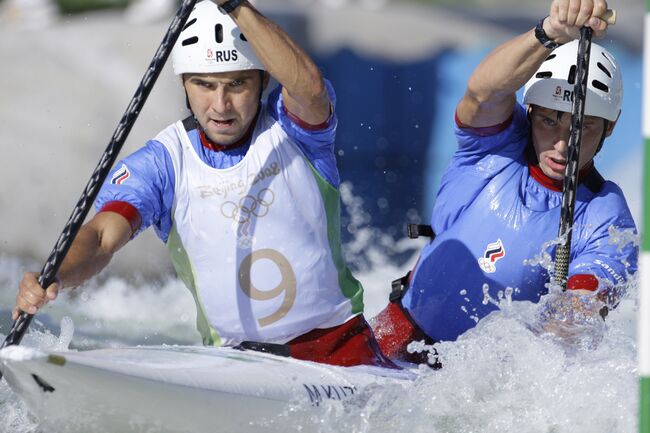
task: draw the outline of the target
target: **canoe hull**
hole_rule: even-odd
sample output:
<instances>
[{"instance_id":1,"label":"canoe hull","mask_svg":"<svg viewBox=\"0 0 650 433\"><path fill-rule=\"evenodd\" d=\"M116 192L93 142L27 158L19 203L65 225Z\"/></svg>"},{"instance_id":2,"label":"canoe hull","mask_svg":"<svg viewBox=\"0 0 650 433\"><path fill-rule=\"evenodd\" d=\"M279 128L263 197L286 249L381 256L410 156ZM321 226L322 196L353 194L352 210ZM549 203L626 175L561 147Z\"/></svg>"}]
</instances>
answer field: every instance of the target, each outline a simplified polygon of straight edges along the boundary
<instances>
[{"instance_id":1,"label":"canoe hull","mask_svg":"<svg viewBox=\"0 0 650 433\"><path fill-rule=\"evenodd\" d=\"M53 427L58 432L125 432L232 432L287 431L288 422L308 432L322 407L330 402L348 400L369 386L382 383L411 381L415 373L370 367L343 368L279 357L263 353L222 348L175 347L139 347L78 352L45 352L22 348L13 348L23 353L0 353L3 374L14 391L19 394L44 427Z\"/></svg>"}]
</instances>

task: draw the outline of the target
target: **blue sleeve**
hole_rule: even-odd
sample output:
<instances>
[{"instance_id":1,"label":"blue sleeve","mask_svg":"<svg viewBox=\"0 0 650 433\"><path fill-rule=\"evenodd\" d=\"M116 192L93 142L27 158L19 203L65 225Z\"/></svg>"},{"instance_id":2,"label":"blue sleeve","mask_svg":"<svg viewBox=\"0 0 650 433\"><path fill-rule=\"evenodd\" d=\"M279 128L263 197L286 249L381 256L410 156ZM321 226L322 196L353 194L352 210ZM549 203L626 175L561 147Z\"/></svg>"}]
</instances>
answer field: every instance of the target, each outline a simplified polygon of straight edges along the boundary
<instances>
[{"instance_id":1,"label":"blue sleeve","mask_svg":"<svg viewBox=\"0 0 650 433\"><path fill-rule=\"evenodd\" d=\"M455 124L455 133L458 144L458 149L455 153L453 159L453 164L458 166L463 165L472 165L487 154L498 154L502 156L509 156L514 159L518 158L523 152L525 147L529 141L529 132L530 126L525 107L519 104L516 104L512 120L508 126L501 131L491 135L485 135L478 133L479 129L471 128L463 128Z\"/></svg>"},{"instance_id":2,"label":"blue sleeve","mask_svg":"<svg viewBox=\"0 0 650 433\"><path fill-rule=\"evenodd\" d=\"M638 264L638 236L636 227L621 190L613 182L606 182L600 193L590 203L586 211L587 219L574 229L574 235L579 237L572 245L580 245L570 264L569 275L582 274L593 274L600 280L600 289L613 289L619 291L625 291L630 276L636 273Z\"/></svg>"},{"instance_id":3,"label":"blue sleeve","mask_svg":"<svg viewBox=\"0 0 650 433\"><path fill-rule=\"evenodd\" d=\"M107 203L113 201L121 201L129 203L137 209L142 221L141 225L136 235L150 226L154 226L159 237L166 242L171 225L171 210L173 202L174 185L175 181L172 161L167 151L161 143L151 140L143 147L116 164L99 192L95 205L98 211Z\"/></svg>"},{"instance_id":4,"label":"blue sleeve","mask_svg":"<svg viewBox=\"0 0 650 433\"><path fill-rule=\"evenodd\" d=\"M285 110L281 91L283 87L279 86L270 93L267 106L271 116L278 121L283 129L299 146L302 151L320 175L329 183L338 189L340 182L335 153L335 138L338 121L335 111L336 97L333 87L329 81L325 79L325 83L332 106L332 113L325 128L316 130L305 129L293 122L288 116Z\"/></svg>"}]
</instances>

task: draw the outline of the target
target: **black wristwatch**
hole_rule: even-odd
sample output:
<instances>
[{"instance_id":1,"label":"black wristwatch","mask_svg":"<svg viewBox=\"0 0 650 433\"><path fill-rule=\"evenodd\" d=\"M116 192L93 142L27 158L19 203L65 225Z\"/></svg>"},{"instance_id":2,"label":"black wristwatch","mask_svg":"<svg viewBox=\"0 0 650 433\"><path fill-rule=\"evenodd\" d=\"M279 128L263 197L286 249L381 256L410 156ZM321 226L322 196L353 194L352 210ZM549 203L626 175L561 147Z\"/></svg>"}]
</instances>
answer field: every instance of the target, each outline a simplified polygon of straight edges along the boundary
<instances>
[{"instance_id":1,"label":"black wristwatch","mask_svg":"<svg viewBox=\"0 0 650 433\"><path fill-rule=\"evenodd\" d=\"M541 44L545 47L549 49L553 49L557 48L563 44L561 44L556 42L548 37L543 28L543 23L547 17L545 17L540 20L535 28L535 36Z\"/></svg>"},{"instance_id":2,"label":"black wristwatch","mask_svg":"<svg viewBox=\"0 0 650 433\"><path fill-rule=\"evenodd\" d=\"M230 0L226 2L218 6L218 7L222 12L226 14L230 14L233 11L239 6L247 0Z\"/></svg>"}]
</instances>

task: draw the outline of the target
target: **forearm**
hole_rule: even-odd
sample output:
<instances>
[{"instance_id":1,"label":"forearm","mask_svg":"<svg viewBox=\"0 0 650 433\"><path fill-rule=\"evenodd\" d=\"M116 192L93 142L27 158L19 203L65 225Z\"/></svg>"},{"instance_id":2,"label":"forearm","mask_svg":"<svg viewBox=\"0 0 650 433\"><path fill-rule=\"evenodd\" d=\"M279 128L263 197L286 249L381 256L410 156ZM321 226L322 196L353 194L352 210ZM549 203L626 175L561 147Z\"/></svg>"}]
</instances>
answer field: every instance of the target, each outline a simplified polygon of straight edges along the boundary
<instances>
[{"instance_id":1,"label":"forearm","mask_svg":"<svg viewBox=\"0 0 650 433\"><path fill-rule=\"evenodd\" d=\"M100 272L110 261L111 255L106 253L99 248L99 240L96 234L84 227L79 232L65 258L57 275L62 287L75 287L80 285L88 279Z\"/></svg>"},{"instance_id":2,"label":"forearm","mask_svg":"<svg viewBox=\"0 0 650 433\"><path fill-rule=\"evenodd\" d=\"M62 287L76 287L99 273L110 261L114 253L126 243L129 239L131 231L127 221L120 215L113 213L107 212L99 214L81 228L70 248L57 275Z\"/></svg>"},{"instance_id":3,"label":"forearm","mask_svg":"<svg viewBox=\"0 0 650 433\"><path fill-rule=\"evenodd\" d=\"M508 119L516 102L516 93L533 75L551 52L551 48L546 48L536 36L535 30L531 30L505 43L492 52L476 69L469 80L466 92L457 109L458 117L462 124L474 127L483 127L496 125ZM551 4L549 16L543 21L542 29L548 41L562 44L578 38L581 26L590 26L594 32L594 36L603 36L608 24L601 18L607 10L606 0L554 0Z\"/></svg>"},{"instance_id":4,"label":"forearm","mask_svg":"<svg viewBox=\"0 0 650 433\"><path fill-rule=\"evenodd\" d=\"M512 113L516 100L516 93L532 76L551 51L540 44L534 34L534 30L530 30L498 47L485 58L473 72L468 82L466 92L458 107L458 113L459 119L463 124L474 127L483 127L496 125L506 120Z\"/></svg>"},{"instance_id":5,"label":"forearm","mask_svg":"<svg viewBox=\"0 0 650 433\"><path fill-rule=\"evenodd\" d=\"M265 17L246 1L230 14L253 48L257 56L271 76L275 78L283 87L285 94L295 101L295 106L286 106L305 121L314 124L322 123L330 116L330 101L319 69L303 49L296 44L280 27Z\"/></svg>"}]
</instances>

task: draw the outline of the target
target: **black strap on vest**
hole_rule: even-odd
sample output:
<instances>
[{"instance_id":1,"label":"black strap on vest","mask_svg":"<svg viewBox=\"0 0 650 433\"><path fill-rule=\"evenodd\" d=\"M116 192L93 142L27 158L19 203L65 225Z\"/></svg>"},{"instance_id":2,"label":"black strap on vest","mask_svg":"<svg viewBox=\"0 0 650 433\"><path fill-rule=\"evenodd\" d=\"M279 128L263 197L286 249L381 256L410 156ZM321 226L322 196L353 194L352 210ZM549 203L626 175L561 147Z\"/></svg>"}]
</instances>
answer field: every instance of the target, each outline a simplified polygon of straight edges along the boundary
<instances>
[{"instance_id":1,"label":"black strap on vest","mask_svg":"<svg viewBox=\"0 0 650 433\"><path fill-rule=\"evenodd\" d=\"M393 303L399 303L399 302L407 291L409 279L412 271L409 271L406 275L391 282L392 289L388 300ZM407 233L409 238L414 239L424 236L425 237L429 237L432 241L436 237L435 233L430 225L407 224Z\"/></svg>"},{"instance_id":2,"label":"black strap on vest","mask_svg":"<svg viewBox=\"0 0 650 433\"><path fill-rule=\"evenodd\" d=\"M392 281L391 284L392 290L389 296L389 301L393 303L399 302L405 294L408 287L408 282L412 271L409 271L406 275L402 277Z\"/></svg>"},{"instance_id":3,"label":"black strap on vest","mask_svg":"<svg viewBox=\"0 0 650 433\"><path fill-rule=\"evenodd\" d=\"M594 168L589 173L582 182L587 188L595 194L598 194L602 190L605 180L601 174Z\"/></svg>"},{"instance_id":4,"label":"black strap on vest","mask_svg":"<svg viewBox=\"0 0 650 433\"><path fill-rule=\"evenodd\" d=\"M407 224L407 233L409 238L415 239L421 236L429 237L433 240L435 237L435 233L430 225Z\"/></svg>"},{"instance_id":5,"label":"black strap on vest","mask_svg":"<svg viewBox=\"0 0 650 433\"><path fill-rule=\"evenodd\" d=\"M198 128L197 122L194 116L190 115L182 121L184 127L187 132L189 132L193 130Z\"/></svg>"}]
</instances>

